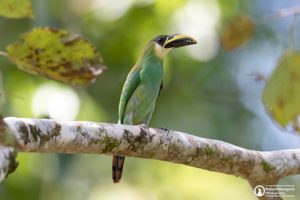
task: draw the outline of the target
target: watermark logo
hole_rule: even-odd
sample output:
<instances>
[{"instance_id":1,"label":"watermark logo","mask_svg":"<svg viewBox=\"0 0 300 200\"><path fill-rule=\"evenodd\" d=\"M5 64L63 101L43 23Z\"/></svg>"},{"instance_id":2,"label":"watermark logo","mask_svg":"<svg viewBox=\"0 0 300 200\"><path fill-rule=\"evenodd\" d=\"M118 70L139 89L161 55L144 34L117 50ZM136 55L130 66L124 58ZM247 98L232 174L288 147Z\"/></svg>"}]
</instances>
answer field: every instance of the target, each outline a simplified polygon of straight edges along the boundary
<instances>
[{"instance_id":1,"label":"watermark logo","mask_svg":"<svg viewBox=\"0 0 300 200\"><path fill-rule=\"evenodd\" d=\"M258 197L266 196L267 197L295 197L295 186L293 185L267 185L263 186L261 185L257 185L254 189L254 194Z\"/></svg>"},{"instance_id":2,"label":"watermark logo","mask_svg":"<svg viewBox=\"0 0 300 200\"><path fill-rule=\"evenodd\" d=\"M257 197L262 197L265 193L265 189L262 185L258 185L254 188L254 192Z\"/></svg>"}]
</instances>

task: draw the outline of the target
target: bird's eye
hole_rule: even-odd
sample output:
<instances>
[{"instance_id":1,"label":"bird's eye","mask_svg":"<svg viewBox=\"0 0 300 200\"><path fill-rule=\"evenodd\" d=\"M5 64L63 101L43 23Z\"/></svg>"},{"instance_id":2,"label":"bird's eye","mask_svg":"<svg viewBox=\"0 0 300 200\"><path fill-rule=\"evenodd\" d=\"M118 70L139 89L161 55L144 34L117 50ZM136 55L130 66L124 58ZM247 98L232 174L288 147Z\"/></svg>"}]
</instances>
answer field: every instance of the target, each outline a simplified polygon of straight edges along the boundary
<instances>
[{"instance_id":1,"label":"bird's eye","mask_svg":"<svg viewBox=\"0 0 300 200\"><path fill-rule=\"evenodd\" d=\"M155 42L160 45L162 46L164 43L167 37L165 36L158 36L157 38L156 36Z\"/></svg>"}]
</instances>

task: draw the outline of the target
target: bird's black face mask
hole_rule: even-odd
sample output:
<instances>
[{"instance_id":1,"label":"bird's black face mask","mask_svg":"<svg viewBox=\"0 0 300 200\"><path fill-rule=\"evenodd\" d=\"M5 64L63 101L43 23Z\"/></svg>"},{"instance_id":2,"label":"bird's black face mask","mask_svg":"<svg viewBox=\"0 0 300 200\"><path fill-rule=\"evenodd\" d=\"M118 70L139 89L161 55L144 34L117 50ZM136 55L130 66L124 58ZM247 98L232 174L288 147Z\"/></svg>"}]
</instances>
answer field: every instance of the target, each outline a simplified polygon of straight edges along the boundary
<instances>
[{"instance_id":1,"label":"bird's black face mask","mask_svg":"<svg viewBox=\"0 0 300 200\"><path fill-rule=\"evenodd\" d=\"M157 43L157 44L163 47L163 44L164 46L166 39L167 41L168 35L160 35L158 36L153 40Z\"/></svg>"}]
</instances>

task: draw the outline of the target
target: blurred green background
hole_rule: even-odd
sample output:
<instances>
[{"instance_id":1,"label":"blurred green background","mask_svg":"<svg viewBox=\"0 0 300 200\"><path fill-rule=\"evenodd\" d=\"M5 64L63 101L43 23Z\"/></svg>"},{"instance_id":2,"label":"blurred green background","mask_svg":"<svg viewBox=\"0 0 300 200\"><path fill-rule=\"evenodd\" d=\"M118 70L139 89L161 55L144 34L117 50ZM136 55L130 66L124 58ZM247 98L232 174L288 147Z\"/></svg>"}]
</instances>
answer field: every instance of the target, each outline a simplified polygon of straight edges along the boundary
<instances>
[{"instance_id":1,"label":"blurred green background","mask_svg":"<svg viewBox=\"0 0 300 200\"><path fill-rule=\"evenodd\" d=\"M300 136L285 132L276 125L265 112L260 98L265 83L255 81L253 75L259 72L268 77L281 55L287 50L289 42L289 32L292 16L276 20L258 27L252 40L244 47L232 52L224 52L219 46L219 34L223 23L231 17L240 14L246 14L256 20L282 9L300 4L297 0L274 1L252 0L156 0L43 0L33 0L33 7L35 15L34 19L15 20L0 17L0 50L5 50L5 46L15 41L20 34L28 31L37 26L50 26L66 29L72 33L82 35L93 43L101 53L109 70L98 78L96 82L88 87L73 87L21 72L5 58L0 57L0 89L10 95L0 95L0 112L5 116L28 117L48 117L59 120L81 120L117 123L117 111L120 92L128 72L135 62L144 45L152 38L159 34L183 33L194 36L198 41L198 45L175 50L169 54L165 62L164 88L158 101L151 125L153 127L164 127L205 137L222 140L243 147L258 150L274 150L300 147ZM19 168L0 184L0 199L15 200L25 199L32 200L43 200L62 199L66 200L131 199L233 199L256 199L248 183L241 178L159 161L130 158L126 159L123 178L120 184L113 184L111 178L111 156L101 155L64 155L28 153L18 154ZM300 176L294 176L283 179L280 184L296 185L296 196L300 197ZM299 48L299 25L296 29L296 42Z\"/></svg>"}]
</instances>

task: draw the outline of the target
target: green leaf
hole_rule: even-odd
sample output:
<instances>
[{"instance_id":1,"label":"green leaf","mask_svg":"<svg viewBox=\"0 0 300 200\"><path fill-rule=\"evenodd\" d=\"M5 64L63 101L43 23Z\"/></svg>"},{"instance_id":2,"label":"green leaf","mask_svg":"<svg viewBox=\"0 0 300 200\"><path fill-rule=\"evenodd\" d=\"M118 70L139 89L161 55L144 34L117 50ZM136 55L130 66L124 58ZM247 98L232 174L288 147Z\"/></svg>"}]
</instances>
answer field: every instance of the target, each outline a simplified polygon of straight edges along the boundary
<instances>
[{"instance_id":1,"label":"green leaf","mask_svg":"<svg viewBox=\"0 0 300 200\"><path fill-rule=\"evenodd\" d=\"M263 94L263 102L266 109L270 114L274 120L275 120L282 126L289 130L293 130L299 131L300 129L299 116L300 118L300 52L296 51L289 51L284 54L280 60L275 70L272 75L267 82Z\"/></svg>"},{"instance_id":2,"label":"green leaf","mask_svg":"<svg viewBox=\"0 0 300 200\"><path fill-rule=\"evenodd\" d=\"M10 18L19 18L32 17L33 15L32 11L31 2L28 0L1 0L0 3L0 16L2 16Z\"/></svg>"},{"instance_id":3,"label":"green leaf","mask_svg":"<svg viewBox=\"0 0 300 200\"><path fill-rule=\"evenodd\" d=\"M252 36L255 28L255 25L253 21L247 16L241 15L243 16L237 16L230 21L224 28L221 34L221 44L223 48L227 51L233 50L247 43Z\"/></svg>"},{"instance_id":4,"label":"green leaf","mask_svg":"<svg viewBox=\"0 0 300 200\"><path fill-rule=\"evenodd\" d=\"M79 36L72 36L64 30L46 27L42 28L36 28L22 37L21 41L15 43L6 47L9 59L16 64L18 68L26 72L66 83L78 85L88 85L96 79L96 76L102 73L106 69L104 65L101 57L94 46L86 40Z\"/></svg>"}]
</instances>

